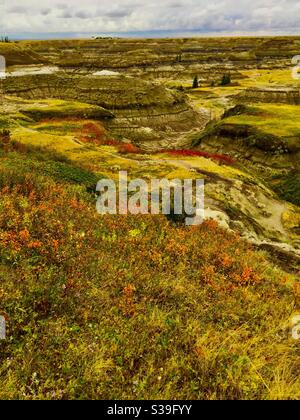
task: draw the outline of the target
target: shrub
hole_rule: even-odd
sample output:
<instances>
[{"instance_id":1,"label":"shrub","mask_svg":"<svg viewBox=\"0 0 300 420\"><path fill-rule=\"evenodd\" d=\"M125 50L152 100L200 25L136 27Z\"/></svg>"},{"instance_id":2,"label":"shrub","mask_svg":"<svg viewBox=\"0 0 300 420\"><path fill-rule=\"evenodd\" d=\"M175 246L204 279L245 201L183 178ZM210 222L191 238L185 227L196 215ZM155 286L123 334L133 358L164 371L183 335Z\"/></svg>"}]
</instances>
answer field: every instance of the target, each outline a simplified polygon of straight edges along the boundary
<instances>
[{"instance_id":1,"label":"shrub","mask_svg":"<svg viewBox=\"0 0 300 420\"><path fill-rule=\"evenodd\" d=\"M119 153L124 154L140 154L142 153L141 149L140 149L134 145L130 143L126 143L128 144L123 144L119 145L118 149Z\"/></svg>"}]
</instances>

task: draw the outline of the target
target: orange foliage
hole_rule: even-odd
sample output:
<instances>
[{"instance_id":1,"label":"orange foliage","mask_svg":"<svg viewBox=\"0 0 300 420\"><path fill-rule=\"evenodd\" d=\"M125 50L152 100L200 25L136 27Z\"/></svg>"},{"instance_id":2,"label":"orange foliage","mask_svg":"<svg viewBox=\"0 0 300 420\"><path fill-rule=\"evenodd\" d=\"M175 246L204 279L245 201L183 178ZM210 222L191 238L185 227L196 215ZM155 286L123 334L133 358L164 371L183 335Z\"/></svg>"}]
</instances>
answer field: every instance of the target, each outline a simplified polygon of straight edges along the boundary
<instances>
[{"instance_id":1,"label":"orange foliage","mask_svg":"<svg viewBox=\"0 0 300 420\"><path fill-rule=\"evenodd\" d=\"M102 145L111 145L111 146L120 144L116 140L107 138L107 135L105 130L102 124L98 122L92 121L87 121L79 131L79 137L80 141L87 143L92 143L99 146Z\"/></svg>"},{"instance_id":2,"label":"orange foliage","mask_svg":"<svg viewBox=\"0 0 300 420\"><path fill-rule=\"evenodd\" d=\"M119 308L126 317L131 317L135 315L136 311L136 309L134 299L134 294L136 290L135 286L131 284L129 284L123 288L122 295L119 304Z\"/></svg>"},{"instance_id":3,"label":"orange foliage","mask_svg":"<svg viewBox=\"0 0 300 420\"><path fill-rule=\"evenodd\" d=\"M27 228L25 229L21 231L20 230L19 236L21 241L24 242L28 241L30 236L28 229Z\"/></svg>"},{"instance_id":4,"label":"orange foliage","mask_svg":"<svg viewBox=\"0 0 300 420\"><path fill-rule=\"evenodd\" d=\"M141 149L140 149L132 144L130 143L125 144L119 145L118 149L119 153L124 154L140 154L142 153Z\"/></svg>"}]
</instances>

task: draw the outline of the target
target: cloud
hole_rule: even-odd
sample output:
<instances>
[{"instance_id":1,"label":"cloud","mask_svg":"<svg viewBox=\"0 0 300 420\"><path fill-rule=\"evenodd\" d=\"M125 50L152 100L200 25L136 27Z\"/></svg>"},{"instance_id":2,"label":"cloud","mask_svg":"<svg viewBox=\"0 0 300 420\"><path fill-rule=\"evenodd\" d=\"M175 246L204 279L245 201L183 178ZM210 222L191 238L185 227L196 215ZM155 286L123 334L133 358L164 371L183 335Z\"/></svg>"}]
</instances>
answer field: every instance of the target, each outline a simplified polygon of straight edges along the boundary
<instances>
[{"instance_id":1,"label":"cloud","mask_svg":"<svg viewBox=\"0 0 300 420\"><path fill-rule=\"evenodd\" d=\"M59 13L58 17L62 19L69 19L73 18L73 14L69 11L67 10L62 11L61 13Z\"/></svg>"},{"instance_id":2,"label":"cloud","mask_svg":"<svg viewBox=\"0 0 300 420\"><path fill-rule=\"evenodd\" d=\"M23 14L27 12L27 8L22 6L17 6L16 4L16 6L9 8L8 13L11 14Z\"/></svg>"},{"instance_id":3,"label":"cloud","mask_svg":"<svg viewBox=\"0 0 300 420\"><path fill-rule=\"evenodd\" d=\"M169 7L171 8L169 9L175 8L179 8L184 7L184 4L181 2L173 2L175 3L170 3Z\"/></svg>"},{"instance_id":4,"label":"cloud","mask_svg":"<svg viewBox=\"0 0 300 420\"><path fill-rule=\"evenodd\" d=\"M81 11L76 12L74 15L75 18L84 19L90 19L94 17L93 14L86 11L85 11L79 10Z\"/></svg>"},{"instance_id":5,"label":"cloud","mask_svg":"<svg viewBox=\"0 0 300 420\"><path fill-rule=\"evenodd\" d=\"M106 16L113 19L123 18L130 15L131 14L131 10L128 10L124 9L122 10L116 10L105 13L105 17Z\"/></svg>"},{"instance_id":6,"label":"cloud","mask_svg":"<svg viewBox=\"0 0 300 420\"><path fill-rule=\"evenodd\" d=\"M45 8L41 10L41 14L44 16L46 16L50 14L51 13L51 9L49 8Z\"/></svg>"},{"instance_id":7,"label":"cloud","mask_svg":"<svg viewBox=\"0 0 300 420\"><path fill-rule=\"evenodd\" d=\"M56 32L96 33L138 31L167 30L177 32L191 31L206 32L228 32L237 33L245 31L256 33L259 31L269 33L280 31L288 33L300 33L300 23L299 18L300 0L176 0L153 0L147 3L143 0L84 0L70 0L66 3L49 0L11 0L3 13L0 9L0 16L3 15L2 24L8 32L37 32L41 33ZM44 20L40 16L47 16L46 25Z\"/></svg>"},{"instance_id":8,"label":"cloud","mask_svg":"<svg viewBox=\"0 0 300 420\"><path fill-rule=\"evenodd\" d=\"M59 3L58 4L57 3L55 7L54 5L54 10L55 8L58 9L63 10L68 8L68 5L67 4Z\"/></svg>"}]
</instances>

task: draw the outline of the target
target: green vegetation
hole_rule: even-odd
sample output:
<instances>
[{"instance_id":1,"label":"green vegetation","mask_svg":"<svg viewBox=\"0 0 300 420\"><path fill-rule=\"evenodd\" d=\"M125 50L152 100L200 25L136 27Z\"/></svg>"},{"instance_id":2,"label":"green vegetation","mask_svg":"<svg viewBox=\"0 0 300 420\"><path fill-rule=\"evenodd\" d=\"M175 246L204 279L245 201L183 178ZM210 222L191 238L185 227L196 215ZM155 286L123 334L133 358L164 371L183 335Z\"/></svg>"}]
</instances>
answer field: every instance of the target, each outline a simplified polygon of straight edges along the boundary
<instances>
[{"instance_id":1,"label":"green vegetation","mask_svg":"<svg viewBox=\"0 0 300 420\"><path fill-rule=\"evenodd\" d=\"M287 178L282 179L280 183L275 185L275 189L278 193L284 200L289 201L294 204L298 206L300 206L300 173L298 172L293 172L286 177Z\"/></svg>"},{"instance_id":2,"label":"green vegetation","mask_svg":"<svg viewBox=\"0 0 300 420\"><path fill-rule=\"evenodd\" d=\"M96 119L107 118L112 118L113 116L110 112L98 106L94 105L84 104L79 102L71 101L55 100L41 100L33 103L27 102L21 111L24 114L38 121L42 119L51 118L92 118Z\"/></svg>"},{"instance_id":3,"label":"green vegetation","mask_svg":"<svg viewBox=\"0 0 300 420\"><path fill-rule=\"evenodd\" d=\"M258 154L261 151L268 154L267 156L271 162L270 157L274 156L278 156L277 162L272 161L273 166L282 166L291 169L291 165L298 170L300 170L297 157L300 151L300 126L299 122L300 112L300 108L295 105L269 104L256 104L254 105L237 105L225 112L221 121L210 125L202 136L202 144L209 143L212 139L228 149L232 148L236 148L235 144L239 146L239 151L249 152L249 147L254 154L256 149Z\"/></svg>"},{"instance_id":4,"label":"green vegetation","mask_svg":"<svg viewBox=\"0 0 300 420\"><path fill-rule=\"evenodd\" d=\"M295 86L299 87L300 83L300 80L293 79L291 73L291 67L283 68L256 69L250 70L243 70L242 73L246 77L241 80L240 84L245 87L249 87L253 86L261 88L266 87L280 87L287 86L285 87Z\"/></svg>"},{"instance_id":5,"label":"green vegetation","mask_svg":"<svg viewBox=\"0 0 300 420\"><path fill-rule=\"evenodd\" d=\"M193 86L192 84L193 89L195 89L199 88L199 81L198 76L195 76L193 82Z\"/></svg>"},{"instance_id":6,"label":"green vegetation","mask_svg":"<svg viewBox=\"0 0 300 420\"><path fill-rule=\"evenodd\" d=\"M300 134L300 107L295 105L265 104L256 104L252 106L243 107L242 111L237 114L225 119L224 122L231 124L254 126L261 131L271 134L278 137L285 137L287 138L298 137L296 144L299 144Z\"/></svg>"},{"instance_id":7,"label":"green vegetation","mask_svg":"<svg viewBox=\"0 0 300 420\"><path fill-rule=\"evenodd\" d=\"M231 84L231 75L229 74L225 74L222 78L221 82L221 86L226 86Z\"/></svg>"}]
</instances>

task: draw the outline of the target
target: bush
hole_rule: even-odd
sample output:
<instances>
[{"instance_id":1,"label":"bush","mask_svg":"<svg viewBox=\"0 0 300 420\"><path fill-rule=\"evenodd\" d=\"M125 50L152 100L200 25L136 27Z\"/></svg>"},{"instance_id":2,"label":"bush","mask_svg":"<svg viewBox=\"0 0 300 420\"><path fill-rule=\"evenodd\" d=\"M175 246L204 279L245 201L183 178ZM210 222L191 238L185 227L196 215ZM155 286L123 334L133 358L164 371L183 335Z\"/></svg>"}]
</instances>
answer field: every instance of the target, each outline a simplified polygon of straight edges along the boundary
<instances>
[{"instance_id":1,"label":"bush","mask_svg":"<svg viewBox=\"0 0 300 420\"><path fill-rule=\"evenodd\" d=\"M119 153L124 154L140 154L142 153L141 149L140 149L132 144L130 143L126 143L128 144L122 144L118 146L118 149Z\"/></svg>"}]
</instances>

